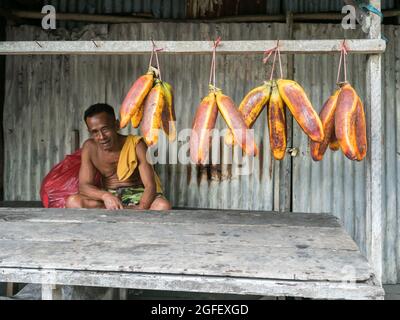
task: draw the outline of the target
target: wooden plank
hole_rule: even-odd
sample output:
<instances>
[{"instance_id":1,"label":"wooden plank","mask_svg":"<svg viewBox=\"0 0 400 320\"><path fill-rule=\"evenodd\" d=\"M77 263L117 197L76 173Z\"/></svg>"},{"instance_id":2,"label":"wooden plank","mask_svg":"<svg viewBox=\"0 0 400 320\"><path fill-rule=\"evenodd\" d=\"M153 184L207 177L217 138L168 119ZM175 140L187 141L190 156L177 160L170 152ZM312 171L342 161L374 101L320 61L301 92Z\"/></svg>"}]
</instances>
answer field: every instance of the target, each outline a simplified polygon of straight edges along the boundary
<instances>
[{"instance_id":1,"label":"wooden plank","mask_svg":"<svg viewBox=\"0 0 400 320\"><path fill-rule=\"evenodd\" d=\"M144 243L171 244L189 243L193 246L218 244L223 245L236 245L246 247L272 247L281 248L285 247L294 248L300 248L359 251L357 246L342 228L321 228L285 227L274 225L253 225L249 226L243 225L177 223L150 223L146 222L128 223L124 222L104 223L92 223L44 222L40 223L30 222L14 222L12 223L0 223L0 240L53 241L71 241L122 242L134 244Z\"/></svg>"},{"instance_id":2,"label":"wooden plank","mask_svg":"<svg viewBox=\"0 0 400 320\"><path fill-rule=\"evenodd\" d=\"M106 41L94 40L92 41L11 41L0 42L0 55L30 54L141 54L146 54L152 51L152 43L149 41ZM340 47L343 40L280 40L280 48L282 53L314 53L335 53L340 52ZM223 41L218 48L218 54L231 54L262 53L267 49L272 48L276 45L276 41L266 40L254 40L252 41ZM211 54L212 43L208 41L157 41L157 46L163 49L163 54L173 53L190 54L200 53L207 54ZM386 44L384 40L378 39L363 40L361 39L348 39L346 44L352 53L381 53L385 51Z\"/></svg>"},{"instance_id":3,"label":"wooden plank","mask_svg":"<svg viewBox=\"0 0 400 320\"><path fill-rule=\"evenodd\" d=\"M286 296L322 299L354 299L358 300L369 299L383 299L384 295L382 288L375 284L373 279L360 283L342 281L342 282L285 281L274 279L252 279L240 277L216 277L185 275L169 275L138 273L77 271L57 270L56 277L49 277L50 270L42 270L11 268L0 268L0 281L10 281L28 283L46 283L53 284L55 280L57 284L66 285L82 285L100 287L129 288L147 290L159 290L232 294L251 295Z\"/></svg>"},{"instance_id":4,"label":"wooden plank","mask_svg":"<svg viewBox=\"0 0 400 320\"><path fill-rule=\"evenodd\" d=\"M367 252L368 258L372 265L378 279L382 280L383 260L383 211L382 192L383 152L383 129L381 79L381 55L372 55L368 57L367 72L367 94L368 92L367 107L369 109L368 134L370 145L367 160L366 184L367 202L366 214ZM381 38L381 18L372 13L372 22L369 34L370 39ZM370 0L370 4L380 10L381 6L380 0Z\"/></svg>"},{"instance_id":5,"label":"wooden plank","mask_svg":"<svg viewBox=\"0 0 400 320\"><path fill-rule=\"evenodd\" d=\"M366 260L359 252L343 250L313 249L302 247L290 248L284 247L280 248L268 247L211 244L195 245L188 243L126 243L86 241L26 241L0 240L0 267L78 270L132 272L141 272L163 274L181 274L219 276L229 276L291 280L320 281L342 281L346 276L351 281L366 281L372 277L372 272Z\"/></svg>"},{"instance_id":6,"label":"wooden plank","mask_svg":"<svg viewBox=\"0 0 400 320\"><path fill-rule=\"evenodd\" d=\"M165 223L187 223L196 224L203 223L211 225L216 224L262 225L302 226L307 227L341 228L337 218L331 215L327 214L295 213L281 213L261 211L227 210L171 210L167 212L136 211L128 210L113 211L103 210L54 209L34 208L27 209L20 208L0 208L0 221L8 222L17 221L42 222L58 221L73 222L123 222L130 223L145 222L152 223L158 221Z\"/></svg>"}]
</instances>

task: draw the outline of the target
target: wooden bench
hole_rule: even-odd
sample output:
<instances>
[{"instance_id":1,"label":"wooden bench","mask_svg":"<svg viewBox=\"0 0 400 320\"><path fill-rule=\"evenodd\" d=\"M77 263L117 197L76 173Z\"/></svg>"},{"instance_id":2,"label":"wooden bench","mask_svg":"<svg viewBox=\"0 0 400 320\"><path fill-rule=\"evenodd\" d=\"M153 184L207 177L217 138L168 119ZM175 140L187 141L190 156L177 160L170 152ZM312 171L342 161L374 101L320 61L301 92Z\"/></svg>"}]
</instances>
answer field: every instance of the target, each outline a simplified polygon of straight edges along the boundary
<instances>
[{"instance_id":1,"label":"wooden bench","mask_svg":"<svg viewBox=\"0 0 400 320\"><path fill-rule=\"evenodd\" d=\"M283 296L329 299L383 299L384 293L367 261L360 253L357 246L332 215L323 214L278 213L246 211L206 210L173 210L169 212L154 212L20 208L0 208L0 282L39 283L43 285L43 298L52 298L54 285L70 285L215 293L285 297Z\"/></svg>"}]
</instances>

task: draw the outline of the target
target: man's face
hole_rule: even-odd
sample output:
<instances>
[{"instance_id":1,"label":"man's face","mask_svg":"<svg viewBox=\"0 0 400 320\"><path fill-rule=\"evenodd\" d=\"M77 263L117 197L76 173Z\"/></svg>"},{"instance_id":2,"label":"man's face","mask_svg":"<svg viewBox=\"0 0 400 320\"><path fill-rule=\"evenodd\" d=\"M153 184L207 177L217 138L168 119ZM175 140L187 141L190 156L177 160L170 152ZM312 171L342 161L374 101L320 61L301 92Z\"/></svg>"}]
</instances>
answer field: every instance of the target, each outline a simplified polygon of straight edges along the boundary
<instances>
[{"instance_id":1,"label":"man's face","mask_svg":"<svg viewBox=\"0 0 400 320\"><path fill-rule=\"evenodd\" d=\"M86 119L86 122L88 129L90 135L99 146L105 151L110 150L116 145L118 137L117 127L117 123L115 119L110 115L104 112L100 113Z\"/></svg>"}]
</instances>

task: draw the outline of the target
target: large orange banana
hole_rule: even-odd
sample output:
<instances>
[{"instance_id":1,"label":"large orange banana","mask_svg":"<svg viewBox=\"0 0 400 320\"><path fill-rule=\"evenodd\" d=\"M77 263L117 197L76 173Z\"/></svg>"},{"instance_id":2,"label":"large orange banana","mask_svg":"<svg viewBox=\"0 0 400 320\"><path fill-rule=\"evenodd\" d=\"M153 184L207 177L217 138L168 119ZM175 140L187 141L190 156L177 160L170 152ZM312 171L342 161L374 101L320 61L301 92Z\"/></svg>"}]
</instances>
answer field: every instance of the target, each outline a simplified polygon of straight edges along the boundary
<instances>
[{"instance_id":1,"label":"large orange banana","mask_svg":"<svg viewBox=\"0 0 400 320\"><path fill-rule=\"evenodd\" d=\"M329 147L332 151L336 151L340 149L340 145L336 137L335 132L333 132L331 139L331 141L329 143Z\"/></svg>"},{"instance_id":2,"label":"large orange banana","mask_svg":"<svg viewBox=\"0 0 400 320\"><path fill-rule=\"evenodd\" d=\"M231 98L225 95L219 90L216 93L216 98L218 109L223 117L229 128L232 132L234 137L234 141L238 143L247 155L252 156L257 155L258 151L257 147L255 143L253 134L252 130L248 130L246 124Z\"/></svg>"},{"instance_id":3,"label":"large orange banana","mask_svg":"<svg viewBox=\"0 0 400 320\"><path fill-rule=\"evenodd\" d=\"M203 98L198 108L193 122L192 131L190 138L190 156L192 161L197 164L205 164L208 158L211 136L211 131L215 126L218 113L218 107L217 109L216 99L214 91L211 91L207 96Z\"/></svg>"},{"instance_id":4,"label":"large orange banana","mask_svg":"<svg viewBox=\"0 0 400 320\"><path fill-rule=\"evenodd\" d=\"M134 115L139 119L134 121L136 123L140 123L141 112L138 111L142 104L145 98L153 86L154 78L154 72L149 72L137 79L132 86L125 98L120 108L120 128L126 127L129 122Z\"/></svg>"},{"instance_id":5,"label":"large orange banana","mask_svg":"<svg viewBox=\"0 0 400 320\"><path fill-rule=\"evenodd\" d=\"M176 119L174 107L173 92L172 86L166 82L162 82L164 92L165 100L165 104L162 113L162 127L164 131L168 137L171 142L176 139Z\"/></svg>"},{"instance_id":6,"label":"large orange banana","mask_svg":"<svg viewBox=\"0 0 400 320\"><path fill-rule=\"evenodd\" d=\"M324 133L321 121L317 113L316 113L302 87L295 81L283 79L279 79L277 82L280 94L284 102L291 112L293 116L303 130L309 137L312 140L318 142L322 142L324 138Z\"/></svg>"},{"instance_id":7,"label":"large orange banana","mask_svg":"<svg viewBox=\"0 0 400 320\"><path fill-rule=\"evenodd\" d=\"M341 89L338 97L335 115L335 133L341 148L346 157L352 160L356 160L358 151L357 146L356 121L357 117L357 106L359 102L359 98L355 90L350 84L346 83Z\"/></svg>"},{"instance_id":8,"label":"large orange banana","mask_svg":"<svg viewBox=\"0 0 400 320\"><path fill-rule=\"evenodd\" d=\"M328 98L323 107L319 115L321 120L325 135L323 142L318 142L312 141L310 142L311 156L314 161L318 161L322 160L328 146L332 140L332 136L334 135L335 126L334 125L335 121L335 117L336 105L338 97L340 90L337 90L333 95Z\"/></svg>"},{"instance_id":9,"label":"large orange banana","mask_svg":"<svg viewBox=\"0 0 400 320\"><path fill-rule=\"evenodd\" d=\"M248 128L252 128L255 122L261 113L265 105L267 104L270 97L271 89L271 81L269 81L264 83L264 85L255 88L250 91L244 98L240 104L238 109L242 116ZM229 145L234 145L234 139L231 131L229 130L225 136L225 143Z\"/></svg>"},{"instance_id":10,"label":"large orange banana","mask_svg":"<svg viewBox=\"0 0 400 320\"><path fill-rule=\"evenodd\" d=\"M356 157L358 161L360 161L364 159L366 155L367 151L367 143L366 126L366 122L364 110L363 105L360 98L358 98L358 101L356 109L355 127L356 143Z\"/></svg>"},{"instance_id":11,"label":"large orange banana","mask_svg":"<svg viewBox=\"0 0 400 320\"><path fill-rule=\"evenodd\" d=\"M272 87L272 91L269 103L267 115L268 119L269 130L270 146L274 159L281 160L285 157L287 139L286 134L286 124L285 111L283 101L280 96L279 91L275 82Z\"/></svg>"},{"instance_id":12,"label":"large orange banana","mask_svg":"<svg viewBox=\"0 0 400 320\"><path fill-rule=\"evenodd\" d=\"M156 84L151 90L144 102L144 110L143 119L141 127L141 132L148 146L152 146L158 142L158 137L161 126L161 117L165 102L164 93L161 82L158 80L156 80Z\"/></svg>"},{"instance_id":13,"label":"large orange banana","mask_svg":"<svg viewBox=\"0 0 400 320\"><path fill-rule=\"evenodd\" d=\"M135 113L133 114L131 118L131 122L133 127L136 128L138 127L143 117L144 105L144 103L142 103L137 109Z\"/></svg>"}]
</instances>

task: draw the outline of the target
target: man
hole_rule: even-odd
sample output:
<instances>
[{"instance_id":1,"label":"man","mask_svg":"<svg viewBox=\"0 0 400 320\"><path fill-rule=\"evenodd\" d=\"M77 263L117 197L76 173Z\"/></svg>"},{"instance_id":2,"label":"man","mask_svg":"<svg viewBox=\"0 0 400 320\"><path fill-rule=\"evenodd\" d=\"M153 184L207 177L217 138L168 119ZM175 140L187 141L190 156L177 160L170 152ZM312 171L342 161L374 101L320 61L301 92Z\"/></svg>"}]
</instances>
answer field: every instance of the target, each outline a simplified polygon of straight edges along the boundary
<instances>
[{"instance_id":1,"label":"man","mask_svg":"<svg viewBox=\"0 0 400 320\"><path fill-rule=\"evenodd\" d=\"M84 143L81 155L82 159L79 175L79 194L70 196L66 202L66 208L106 208L112 210L127 208L142 210L168 210L172 207L162 194L161 186L158 177L146 158L147 144L138 136L125 136L118 133L119 127L119 122L116 118L113 108L106 104L94 104L85 111L84 119L91 137ZM96 175L98 171L101 175L102 188L96 186ZM124 178L119 180L120 172L123 172Z\"/></svg>"}]
</instances>

